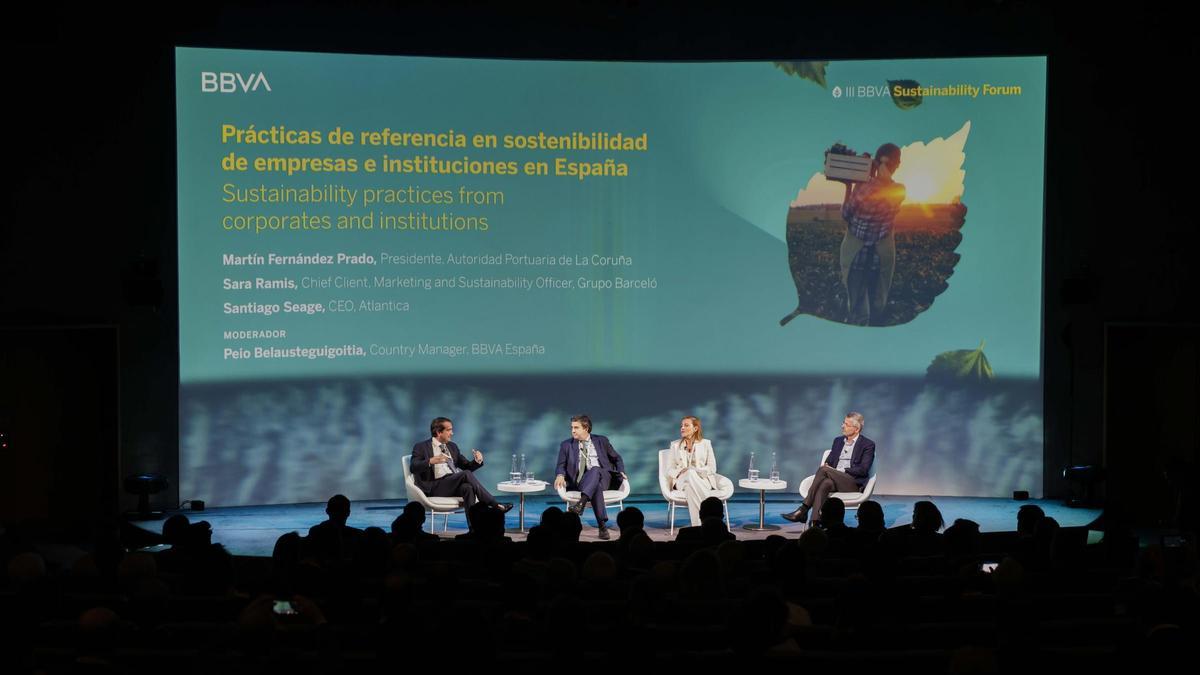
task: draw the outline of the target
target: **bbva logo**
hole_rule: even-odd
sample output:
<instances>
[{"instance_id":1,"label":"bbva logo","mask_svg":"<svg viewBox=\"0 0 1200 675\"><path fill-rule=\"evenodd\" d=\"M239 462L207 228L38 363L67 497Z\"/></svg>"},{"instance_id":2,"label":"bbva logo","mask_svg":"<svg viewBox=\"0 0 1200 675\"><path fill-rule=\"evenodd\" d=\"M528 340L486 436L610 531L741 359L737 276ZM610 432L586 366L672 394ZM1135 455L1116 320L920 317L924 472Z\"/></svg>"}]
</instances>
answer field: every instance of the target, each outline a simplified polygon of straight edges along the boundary
<instances>
[{"instance_id":1,"label":"bbva logo","mask_svg":"<svg viewBox=\"0 0 1200 675\"><path fill-rule=\"evenodd\" d=\"M245 76L239 73L221 72L201 72L201 91L207 93L234 93L240 91L244 93L256 91L261 87L270 93L271 87L263 72L251 73Z\"/></svg>"}]
</instances>

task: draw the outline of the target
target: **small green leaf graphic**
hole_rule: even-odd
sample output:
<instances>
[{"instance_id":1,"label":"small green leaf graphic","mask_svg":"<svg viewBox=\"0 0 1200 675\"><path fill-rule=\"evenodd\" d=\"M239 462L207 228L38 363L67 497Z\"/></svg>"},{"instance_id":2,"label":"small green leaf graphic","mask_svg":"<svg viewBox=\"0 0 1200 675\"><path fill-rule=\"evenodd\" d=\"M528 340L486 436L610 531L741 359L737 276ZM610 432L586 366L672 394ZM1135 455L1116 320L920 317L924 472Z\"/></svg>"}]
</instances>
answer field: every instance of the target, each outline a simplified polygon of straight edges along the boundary
<instances>
[{"instance_id":1,"label":"small green leaf graphic","mask_svg":"<svg viewBox=\"0 0 1200 675\"><path fill-rule=\"evenodd\" d=\"M803 79L807 79L815 83L824 88L826 86L825 71L829 61L778 61L773 63L786 73Z\"/></svg>"},{"instance_id":2,"label":"small green leaf graphic","mask_svg":"<svg viewBox=\"0 0 1200 675\"><path fill-rule=\"evenodd\" d=\"M913 80L888 80L888 90L895 105L902 110L909 110L917 107L922 103L923 97L919 94L911 96L896 96L895 93L897 86L905 89L919 88L919 83Z\"/></svg>"},{"instance_id":3,"label":"small green leaf graphic","mask_svg":"<svg viewBox=\"0 0 1200 675\"><path fill-rule=\"evenodd\" d=\"M926 376L930 379L944 381L967 381L988 382L994 379L994 373L983 350L986 342L982 340L980 346L974 350L954 350L941 353L934 358L927 370Z\"/></svg>"}]
</instances>

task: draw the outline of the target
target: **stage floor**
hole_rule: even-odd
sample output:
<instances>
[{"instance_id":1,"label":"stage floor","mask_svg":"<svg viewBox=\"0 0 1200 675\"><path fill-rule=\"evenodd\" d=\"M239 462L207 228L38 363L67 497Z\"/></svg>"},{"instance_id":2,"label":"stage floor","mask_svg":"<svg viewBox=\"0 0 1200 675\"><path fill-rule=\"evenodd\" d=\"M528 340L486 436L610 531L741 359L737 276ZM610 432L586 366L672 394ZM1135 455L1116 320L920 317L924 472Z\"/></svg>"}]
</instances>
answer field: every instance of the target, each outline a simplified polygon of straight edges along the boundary
<instances>
[{"instance_id":1,"label":"stage floor","mask_svg":"<svg viewBox=\"0 0 1200 675\"><path fill-rule=\"evenodd\" d=\"M297 531L304 535L309 527L325 519L324 503L214 508L199 512L183 512L193 521L206 520L213 526L213 543L221 543L234 555L270 556L276 539L287 532ZM1016 513L1023 504L1036 504L1065 527L1086 525L1099 515L1099 510L1066 507L1060 500L1032 500L1020 502L1009 499L919 496L877 496L873 499L882 505L887 527L910 523L913 503L923 500L933 501L940 509L948 526L958 517L976 521L983 532L1016 530ZM779 515L798 506L797 495L769 495L766 504L766 523L781 527L775 532L755 532L743 529L743 525L758 523L758 498L752 492L737 493L729 503L731 527L739 539L762 539L771 534L794 537L803 532L804 526L786 521ZM399 515L407 499L353 502L349 525L361 528L375 526L390 532L391 522ZM660 495L634 495L625 501L625 507L635 506L645 513L645 530L654 541L669 540L667 504ZM525 528L537 523L543 510L549 506L564 507L563 502L552 495L545 494L527 497ZM441 532L442 517L437 517L437 529L428 518L425 529L450 538L466 531L465 517L461 513L450 516L448 532ZM581 540L598 541L594 518L589 509L584 515ZM514 509L507 514L507 527L515 529L508 535L517 541L525 536L517 531L518 508L514 499ZM160 534L163 521L137 521L138 527ZM676 510L676 528L690 524L686 507ZM612 508L609 517L615 533L616 508ZM847 512L847 523L854 525L853 512ZM503 500L511 495L497 495Z\"/></svg>"}]
</instances>

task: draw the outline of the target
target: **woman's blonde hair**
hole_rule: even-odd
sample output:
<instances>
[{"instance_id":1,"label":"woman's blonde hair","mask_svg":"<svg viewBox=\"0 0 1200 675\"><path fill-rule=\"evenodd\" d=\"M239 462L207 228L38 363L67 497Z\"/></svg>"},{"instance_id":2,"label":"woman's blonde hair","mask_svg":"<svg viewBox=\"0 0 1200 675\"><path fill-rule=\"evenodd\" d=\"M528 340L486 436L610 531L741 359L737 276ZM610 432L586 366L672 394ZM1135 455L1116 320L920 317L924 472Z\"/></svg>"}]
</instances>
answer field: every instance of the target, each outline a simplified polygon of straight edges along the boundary
<instances>
[{"instance_id":1,"label":"woman's blonde hair","mask_svg":"<svg viewBox=\"0 0 1200 675\"><path fill-rule=\"evenodd\" d=\"M701 420L695 416L689 415L682 418L685 420L691 420L695 428L692 438L693 441L698 441L703 440L703 436Z\"/></svg>"}]
</instances>

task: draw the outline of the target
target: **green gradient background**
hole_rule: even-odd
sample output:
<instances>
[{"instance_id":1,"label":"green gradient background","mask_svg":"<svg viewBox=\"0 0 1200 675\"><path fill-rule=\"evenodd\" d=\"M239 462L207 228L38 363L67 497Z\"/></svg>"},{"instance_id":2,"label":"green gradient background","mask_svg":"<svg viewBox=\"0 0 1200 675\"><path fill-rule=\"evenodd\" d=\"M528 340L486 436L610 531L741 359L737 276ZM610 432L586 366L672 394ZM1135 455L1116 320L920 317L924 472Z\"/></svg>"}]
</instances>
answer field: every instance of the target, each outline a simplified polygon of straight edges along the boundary
<instances>
[{"instance_id":1,"label":"green gradient background","mask_svg":"<svg viewBox=\"0 0 1200 675\"><path fill-rule=\"evenodd\" d=\"M496 61L218 50L179 48L176 54L178 137L181 383L310 377L433 373L548 374L582 372L919 375L940 351L975 347L985 338L992 367L1002 377L1038 378L1040 371L1045 58L834 62L827 69L828 89L786 74L770 63L678 64ZM796 305L783 236L788 204L821 166L823 150L838 139L859 150L950 136L969 120L964 203L969 207L956 272L935 305L907 325L882 329L847 326L805 316L782 328L777 321ZM381 174L231 175L217 168L223 154L408 156L416 150L329 146L221 146L219 128L225 123L324 130L333 128L508 133L599 131L649 134L649 153L574 152L566 157L614 157L631 165L629 178L395 176ZM221 289L222 278L299 276L301 268L223 268L221 253L386 252L397 253L494 253L630 255L632 268L389 267L312 269L312 274L513 276L541 272L598 278L655 276L658 290L617 292L464 290L340 292L332 289L233 293ZM344 232L226 233L221 228L220 185L297 186L310 184L504 190L508 205L498 208L449 207L456 215L487 215L490 232ZM547 354L540 358L272 360L224 361L224 346L344 344L351 343L477 342L545 343ZM887 99L834 99L833 85L879 85L890 79L912 79L927 85L1020 84L1022 97L927 100L915 110L901 111ZM407 300L414 306L409 313L237 316L222 315L221 302L321 302L342 297ZM273 90L231 94L201 93L199 72L264 72ZM549 161L564 153L467 149L434 151L437 156ZM222 330L283 328L290 334L285 342L226 342ZM254 206L238 208L238 213L293 213L299 208ZM341 213L341 207L308 207L309 213Z\"/></svg>"}]
</instances>

